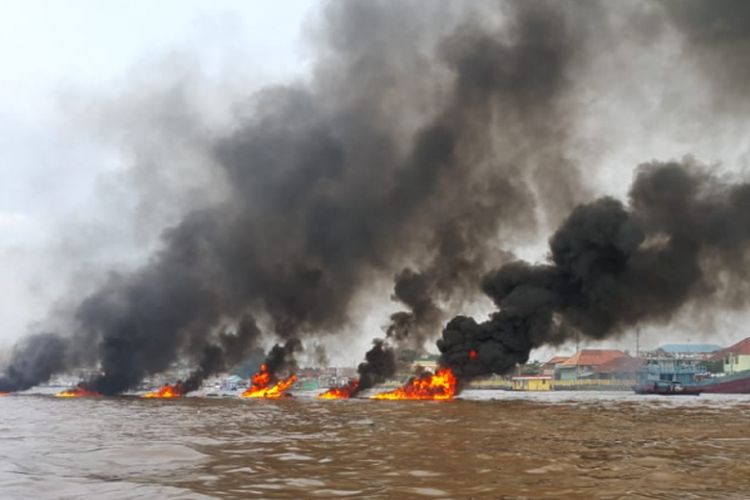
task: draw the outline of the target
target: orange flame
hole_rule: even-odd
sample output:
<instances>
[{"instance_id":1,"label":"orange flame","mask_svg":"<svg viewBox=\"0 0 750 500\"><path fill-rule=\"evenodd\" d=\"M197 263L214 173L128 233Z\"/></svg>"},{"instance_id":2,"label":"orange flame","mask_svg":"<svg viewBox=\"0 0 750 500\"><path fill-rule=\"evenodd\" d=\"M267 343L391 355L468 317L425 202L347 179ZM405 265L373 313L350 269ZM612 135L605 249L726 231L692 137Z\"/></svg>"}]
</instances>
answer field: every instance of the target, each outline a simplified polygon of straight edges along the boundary
<instances>
[{"instance_id":1,"label":"orange flame","mask_svg":"<svg viewBox=\"0 0 750 500\"><path fill-rule=\"evenodd\" d=\"M456 393L457 383L456 377L449 368L441 368L434 374L427 373L413 378L405 385L394 390L378 394L371 396L371 399L400 400L449 400L453 398Z\"/></svg>"},{"instance_id":2,"label":"orange flame","mask_svg":"<svg viewBox=\"0 0 750 500\"><path fill-rule=\"evenodd\" d=\"M318 399L347 399L351 397L356 393L360 383L360 379L354 379L344 386L331 388L317 396Z\"/></svg>"},{"instance_id":3,"label":"orange flame","mask_svg":"<svg viewBox=\"0 0 750 500\"><path fill-rule=\"evenodd\" d=\"M141 398L161 398L166 399L179 398L184 395L184 389L183 385L179 381L173 385L166 384L159 389L142 395Z\"/></svg>"},{"instance_id":4,"label":"orange flame","mask_svg":"<svg viewBox=\"0 0 750 500\"><path fill-rule=\"evenodd\" d=\"M11 394L8 392L0 392L0 397L10 396L9 395Z\"/></svg>"},{"instance_id":5,"label":"orange flame","mask_svg":"<svg viewBox=\"0 0 750 500\"><path fill-rule=\"evenodd\" d=\"M297 376L293 374L287 378L272 385L273 377L265 363L260 366L260 371L254 375L251 380L251 386L239 396L243 398L262 398L277 399L285 396L287 391L297 380Z\"/></svg>"},{"instance_id":6,"label":"orange flame","mask_svg":"<svg viewBox=\"0 0 750 500\"><path fill-rule=\"evenodd\" d=\"M95 391L88 389L81 384L80 384L75 387L70 389L64 390L56 394L56 397L63 398L69 398L92 397L99 397L102 395Z\"/></svg>"}]
</instances>

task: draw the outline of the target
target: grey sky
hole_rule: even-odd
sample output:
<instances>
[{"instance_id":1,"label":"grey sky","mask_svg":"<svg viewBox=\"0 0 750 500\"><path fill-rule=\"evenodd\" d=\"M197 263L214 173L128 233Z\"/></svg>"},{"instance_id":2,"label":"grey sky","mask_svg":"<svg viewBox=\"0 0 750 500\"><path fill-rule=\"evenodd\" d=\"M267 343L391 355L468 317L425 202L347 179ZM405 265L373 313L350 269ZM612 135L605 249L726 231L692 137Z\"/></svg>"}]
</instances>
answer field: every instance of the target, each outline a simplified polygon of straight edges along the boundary
<instances>
[{"instance_id":1,"label":"grey sky","mask_svg":"<svg viewBox=\"0 0 750 500\"><path fill-rule=\"evenodd\" d=\"M119 134L132 133L137 147L152 147L148 137L137 136L142 115L117 107L120 95L135 109L149 109L149 96L185 77L187 90L202 111L210 109L220 125L233 97L248 93L268 83L304 77L310 61L303 42L305 21L315 13L315 1L189 1L179 0L111 2L72 0L64 2L4 0L0 6L0 348L25 334L30 324L45 319L71 282L89 283L88 278L112 268L126 268L143 259L155 243L160 228L176 216L167 208L130 206L133 195L123 187L154 180L132 171L130 157L119 148ZM711 97L695 75L697 70L681 54L680 39L668 32L647 50L629 43L616 48L623 64L614 66L607 59L595 62L598 72L581 94L580 129L576 131L578 155L597 192L623 197L637 163L692 154L706 163L723 163L719 168L744 172L750 165L750 125L736 116L718 120L708 111ZM391 284L384 283L373 290L375 306L363 303L362 330L377 333L386 316ZM703 329L688 314L671 329L659 330L645 343L675 338L699 340ZM729 341L750 333L737 331L738 315L720 315L707 321ZM331 352L333 361L357 361L370 339L361 334L355 343ZM127 223L138 210L153 210L154 226L136 231ZM543 236L537 244L517 250L520 256L541 259L546 251ZM174 188L175 198L185 197L201 181L188 179ZM679 102L676 113L664 116L664 101ZM649 71L654 81L644 85L636 79ZM107 133L97 129L105 121Z\"/></svg>"},{"instance_id":2,"label":"grey sky","mask_svg":"<svg viewBox=\"0 0 750 500\"><path fill-rule=\"evenodd\" d=\"M0 259L0 346L24 334L29 322L43 318L79 261L92 257L89 253L69 248L70 255L61 255L65 230L96 226L96 212L107 207L95 190L128 166L112 143L99 142L88 125L76 121L90 94L93 102L125 91L124 80L155 67L168 73L173 69L163 62L178 58L208 82L228 74L230 61L239 55L243 64L238 70L249 91L269 82L280 81L301 75L306 61L299 47L300 29L313 4L308 0L277 2L211 1L149 1L108 2L77 0L62 2L34 1L4 1L0 7ZM122 254L134 250L125 245ZM115 244L123 241L112 235ZM65 260L70 266L58 267Z\"/></svg>"}]
</instances>

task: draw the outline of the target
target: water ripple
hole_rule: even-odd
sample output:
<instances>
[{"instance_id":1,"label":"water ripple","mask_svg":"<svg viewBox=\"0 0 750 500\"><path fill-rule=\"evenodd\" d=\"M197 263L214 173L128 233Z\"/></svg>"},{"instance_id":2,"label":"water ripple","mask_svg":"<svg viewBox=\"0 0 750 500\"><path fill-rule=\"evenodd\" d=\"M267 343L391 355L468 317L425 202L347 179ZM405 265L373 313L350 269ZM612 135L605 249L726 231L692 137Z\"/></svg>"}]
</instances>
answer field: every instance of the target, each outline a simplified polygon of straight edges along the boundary
<instances>
[{"instance_id":1,"label":"water ripple","mask_svg":"<svg viewBox=\"0 0 750 500\"><path fill-rule=\"evenodd\" d=\"M125 397L90 400L63 400L42 396L19 396L0 399L0 489L3 498L250 498L430 498L461 497L559 498L568 496L614 498L637 496L651 498L741 498L750 488L750 430L747 426L750 398L746 396L717 396L694 398L645 398L623 393L557 393L528 395L486 391L467 392L463 400L448 403L347 401L322 403L306 396L282 401L253 401L189 398L172 401L147 401Z\"/></svg>"}]
</instances>

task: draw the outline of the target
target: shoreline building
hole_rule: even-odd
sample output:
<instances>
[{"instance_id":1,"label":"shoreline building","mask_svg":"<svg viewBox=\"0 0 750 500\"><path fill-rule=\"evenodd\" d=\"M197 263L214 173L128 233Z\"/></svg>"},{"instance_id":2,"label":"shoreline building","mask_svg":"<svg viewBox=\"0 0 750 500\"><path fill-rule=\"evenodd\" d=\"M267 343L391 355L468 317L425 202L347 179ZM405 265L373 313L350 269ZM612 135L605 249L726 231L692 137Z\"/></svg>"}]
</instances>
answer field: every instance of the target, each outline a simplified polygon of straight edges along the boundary
<instances>
[{"instance_id":1,"label":"shoreline building","mask_svg":"<svg viewBox=\"0 0 750 500\"><path fill-rule=\"evenodd\" d=\"M624 352L619 350L589 349L584 349L577 352L572 356L555 366L555 380L568 381L575 381L583 379L591 380L603 378L599 376L602 372L602 367L611 366L618 359L631 357Z\"/></svg>"},{"instance_id":2,"label":"shoreline building","mask_svg":"<svg viewBox=\"0 0 750 500\"><path fill-rule=\"evenodd\" d=\"M686 344L666 344L661 346L651 353L648 354L652 357L666 357L678 359L708 360L716 353L722 350L721 346L713 344L695 344L690 343Z\"/></svg>"},{"instance_id":3,"label":"shoreline building","mask_svg":"<svg viewBox=\"0 0 750 500\"><path fill-rule=\"evenodd\" d=\"M711 358L711 360L719 361L723 361L723 369L724 373L731 374L747 370L750 370L750 336L724 349L717 351Z\"/></svg>"}]
</instances>

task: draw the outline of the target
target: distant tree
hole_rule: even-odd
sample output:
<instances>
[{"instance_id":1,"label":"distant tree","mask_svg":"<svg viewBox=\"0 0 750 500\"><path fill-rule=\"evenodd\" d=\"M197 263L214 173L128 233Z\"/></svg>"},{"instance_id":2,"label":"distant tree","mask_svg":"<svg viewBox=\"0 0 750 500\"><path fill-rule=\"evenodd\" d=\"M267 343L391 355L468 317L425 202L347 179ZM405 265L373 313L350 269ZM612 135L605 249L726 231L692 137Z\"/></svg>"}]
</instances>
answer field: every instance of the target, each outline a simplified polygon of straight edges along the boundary
<instances>
[{"instance_id":1,"label":"distant tree","mask_svg":"<svg viewBox=\"0 0 750 500\"><path fill-rule=\"evenodd\" d=\"M539 361L535 360L534 361L521 365L521 375L538 375L542 373L542 367L541 369L542 364Z\"/></svg>"}]
</instances>

